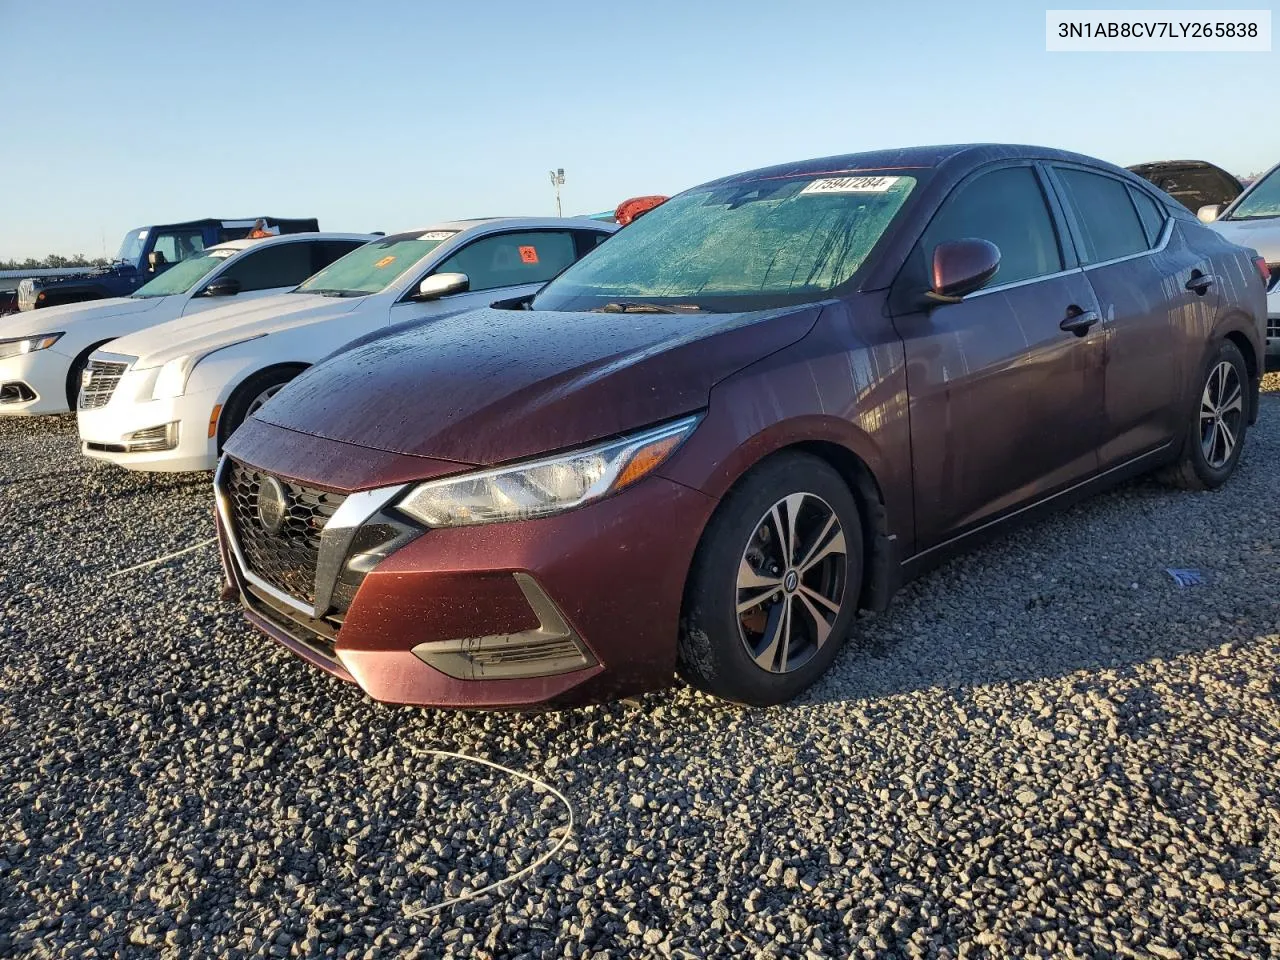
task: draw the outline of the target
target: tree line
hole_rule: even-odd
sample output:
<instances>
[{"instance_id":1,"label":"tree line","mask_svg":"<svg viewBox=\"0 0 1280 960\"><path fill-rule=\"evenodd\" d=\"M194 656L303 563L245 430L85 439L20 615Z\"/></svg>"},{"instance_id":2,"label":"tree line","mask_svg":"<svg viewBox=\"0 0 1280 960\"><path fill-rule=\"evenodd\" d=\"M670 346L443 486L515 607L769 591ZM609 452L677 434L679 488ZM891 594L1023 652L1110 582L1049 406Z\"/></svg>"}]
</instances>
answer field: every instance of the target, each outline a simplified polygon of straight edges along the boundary
<instances>
[{"instance_id":1,"label":"tree line","mask_svg":"<svg viewBox=\"0 0 1280 960\"><path fill-rule=\"evenodd\" d=\"M107 266L108 260L101 257L90 259L79 253L70 257L55 254L51 254L42 259L28 258L20 261L16 259L8 260L0 260L0 270L47 269Z\"/></svg>"}]
</instances>

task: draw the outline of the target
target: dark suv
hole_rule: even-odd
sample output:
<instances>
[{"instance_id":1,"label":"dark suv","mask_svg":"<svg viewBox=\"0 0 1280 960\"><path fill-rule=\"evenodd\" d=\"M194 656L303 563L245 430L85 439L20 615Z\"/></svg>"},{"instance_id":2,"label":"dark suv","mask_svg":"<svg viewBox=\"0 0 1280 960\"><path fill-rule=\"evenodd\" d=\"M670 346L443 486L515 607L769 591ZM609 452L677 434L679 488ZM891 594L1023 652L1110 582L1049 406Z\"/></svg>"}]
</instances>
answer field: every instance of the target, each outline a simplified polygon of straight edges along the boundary
<instances>
[{"instance_id":1,"label":"dark suv","mask_svg":"<svg viewBox=\"0 0 1280 960\"><path fill-rule=\"evenodd\" d=\"M319 228L317 219L285 219L265 217L234 220L208 219L133 229L127 232L112 263L107 267L88 269L79 274L23 279L18 288L18 308L24 311L63 304L129 295L171 265L199 254L206 248L216 244L248 237L257 225L272 233L316 232Z\"/></svg>"}]
</instances>

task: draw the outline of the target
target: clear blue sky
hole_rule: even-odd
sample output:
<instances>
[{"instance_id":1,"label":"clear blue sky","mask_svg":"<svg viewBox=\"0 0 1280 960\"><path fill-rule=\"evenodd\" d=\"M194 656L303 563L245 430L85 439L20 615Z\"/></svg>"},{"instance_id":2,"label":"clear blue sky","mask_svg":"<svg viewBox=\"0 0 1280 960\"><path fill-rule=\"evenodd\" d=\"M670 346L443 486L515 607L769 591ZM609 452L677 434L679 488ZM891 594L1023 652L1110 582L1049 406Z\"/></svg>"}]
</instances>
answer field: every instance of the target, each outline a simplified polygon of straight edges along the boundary
<instances>
[{"instance_id":1,"label":"clear blue sky","mask_svg":"<svg viewBox=\"0 0 1280 960\"><path fill-rule=\"evenodd\" d=\"M1278 54L1051 54L1044 52L1044 10L1067 2L921 0L871 4L844 0L702 2L575 0L436 2L429 0L113 3L96 0L0 0L0 88L7 131L0 140L0 258L109 251L130 226L203 216L316 215L325 229L397 231L463 215L554 213L548 169L566 168L565 213L604 210L629 195L674 192L709 178L774 162L895 145L985 140L1040 143L1077 150L1124 164L1154 159L1204 158L1243 174L1280 161L1275 115ZM1131 2L1114 7L1207 8L1212 3Z\"/></svg>"}]
</instances>

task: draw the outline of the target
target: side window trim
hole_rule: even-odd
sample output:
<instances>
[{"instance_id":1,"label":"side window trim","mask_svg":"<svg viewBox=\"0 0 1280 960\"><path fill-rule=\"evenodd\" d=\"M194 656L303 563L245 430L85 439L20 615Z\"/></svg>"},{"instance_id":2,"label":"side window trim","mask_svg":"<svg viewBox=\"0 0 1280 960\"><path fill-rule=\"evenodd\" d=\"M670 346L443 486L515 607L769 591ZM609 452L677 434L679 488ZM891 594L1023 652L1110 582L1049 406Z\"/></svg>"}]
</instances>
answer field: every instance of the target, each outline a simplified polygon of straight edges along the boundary
<instances>
[{"instance_id":1,"label":"side window trim","mask_svg":"<svg viewBox=\"0 0 1280 960\"><path fill-rule=\"evenodd\" d=\"M1142 219L1131 193L1134 186L1131 182L1108 171L1086 165L1059 161L1046 164L1048 174L1060 198L1071 228L1072 236L1080 255L1079 262L1085 271L1128 261L1161 252L1166 248L1171 237L1173 218L1166 214L1162 231L1157 243L1139 252L1096 262L1088 262L1085 252L1084 233L1075 214L1074 208L1067 199L1066 189L1057 175L1057 169L1072 169L1113 180L1126 188L1126 194L1134 214L1141 226ZM1159 209L1164 210L1164 204L1156 204ZM1145 227L1142 232L1145 238Z\"/></svg>"}]
</instances>

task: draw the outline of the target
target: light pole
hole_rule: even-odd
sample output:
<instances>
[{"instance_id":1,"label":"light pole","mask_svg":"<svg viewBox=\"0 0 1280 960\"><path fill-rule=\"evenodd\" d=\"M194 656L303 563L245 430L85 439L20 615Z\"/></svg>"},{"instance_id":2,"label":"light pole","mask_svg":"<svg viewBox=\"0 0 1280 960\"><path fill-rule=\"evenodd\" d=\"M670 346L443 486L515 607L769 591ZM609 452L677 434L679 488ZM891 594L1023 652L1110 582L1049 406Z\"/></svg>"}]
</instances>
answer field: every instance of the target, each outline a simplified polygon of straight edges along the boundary
<instances>
[{"instance_id":1,"label":"light pole","mask_svg":"<svg viewBox=\"0 0 1280 960\"><path fill-rule=\"evenodd\" d=\"M565 182L565 175L563 167L550 171L550 179L556 193L557 215L562 217L561 198L561 193L560 189Z\"/></svg>"}]
</instances>

